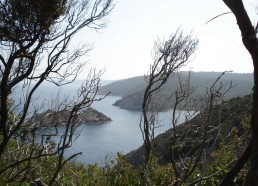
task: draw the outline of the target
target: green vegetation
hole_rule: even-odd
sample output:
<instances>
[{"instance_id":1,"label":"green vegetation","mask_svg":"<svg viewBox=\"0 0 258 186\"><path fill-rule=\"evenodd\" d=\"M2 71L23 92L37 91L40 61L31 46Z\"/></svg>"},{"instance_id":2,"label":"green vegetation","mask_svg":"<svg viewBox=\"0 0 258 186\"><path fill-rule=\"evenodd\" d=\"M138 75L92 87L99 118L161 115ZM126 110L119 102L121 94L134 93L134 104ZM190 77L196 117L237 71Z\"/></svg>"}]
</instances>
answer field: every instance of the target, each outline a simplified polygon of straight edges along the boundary
<instances>
[{"instance_id":1,"label":"green vegetation","mask_svg":"<svg viewBox=\"0 0 258 186\"><path fill-rule=\"evenodd\" d=\"M55 181L54 185L79 185L86 186L99 185L103 186L136 185L162 185L166 186L170 185L174 185L175 179L175 175L170 161L169 150L172 129L156 137L154 141L155 155L148 167L144 166L143 161L139 163L140 157L144 156L143 147L123 157L119 152L117 159L106 162L105 166L101 167L96 164L85 166L81 164L70 162L66 163ZM187 185L195 182L201 185L217 185L233 165L237 158L242 153L244 148L247 144L250 136L249 132L250 116L252 99L251 95L242 97L234 98L226 102L225 106L221 111L221 118L220 133L214 132L210 132L206 150L212 149L204 164L200 162L183 185ZM46 183L54 172L56 167L57 160L56 156L47 156L36 160L32 160L21 164L14 168L18 171L22 171L24 167L31 166L30 172L24 171L25 179L20 182L12 182L8 185L28 185L32 182L38 179ZM199 115L182 125L178 125L178 135L182 136L186 136L186 128L192 128L183 144L179 141L174 147L174 152L179 151L183 154L190 157L196 149L201 149L200 136L195 132L190 132L197 130L198 125L197 121L205 113L200 113ZM1 167L5 167L16 155L17 149L22 153L23 141L12 140L8 147L7 154L4 155L5 159L1 163ZM235 185L242 185L248 166L247 164L234 180ZM0 180L1 183L9 183L9 173L15 174L13 169L1 175ZM212 125L216 125L218 110L214 110L212 118ZM211 144L217 138L216 146L211 149ZM40 150L40 146L36 146L35 154ZM175 158L180 162L180 156ZM25 153L20 155L26 157ZM28 152L28 149L23 149Z\"/></svg>"},{"instance_id":2,"label":"green vegetation","mask_svg":"<svg viewBox=\"0 0 258 186\"><path fill-rule=\"evenodd\" d=\"M215 141L215 138L218 138L218 142L229 143L231 142L231 136L232 132L237 134L240 139L246 143L249 138L246 133L248 130L246 129L247 125L250 121L248 119L251 114L252 98L251 94L246 96L242 97L233 98L229 100L224 104L225 106L220 110L213 110L212 115L211 123L209 124L210 128L212 126L216 127L209 134L209 144ZM202 137L198 131L201 127L201 119L204 118L205 113L201 113L197 115L197 116L183 124L176 127L178 135L183 139L188 139L183 142L179 141L177 142L179 143L178 147L182 148L184 154L191 154L192 150L198 148ZM171 139L173 129L171 129L166 132L157 136L154 140L154 149L155 153L158 158L159 163L165 164L170 162L169 151L169 146ZM134 164L142 164L144 160L138 157L143 157L144 153L144 148L143 146L138 149L132 152L127 155L128 159ZM219 129L219 137L217 135ZM220 115L218 118L218 113Z\"/></svg>"},{"instance_id":3,"label":"green vegetation","mask_svg":"<svg viewBox=\"0 0 258 186\"><path fill-rule=\"evenodd\" d=\"M0 0L0 15L1 19L0 30L0 44L1 48L0 57L0 178L1 176L0 185L12 184L27 185L32 181L36 181L37 177L49 185L61 185L67 182L69 186L76 184L70 177L74 174L66 174L61 170L66 167L67 161L76 157L79 153L71 155L67 160L64 160L64 151L71 146L74 139L79 135L76 130L77 126L76 120L81 113L93 103L93 101L99 101L104 98L96 98L99 86L101 71L97 72L94 69L85 75L85 79L81 85L77 89L76 95L72 97L62 96L57 91L53 96L47 98L41 102L37 103L37 92L44 82L48 82L59 87L73 82L87 63L79 58L85 56L90 49L90 46L84 43L80 44L72 49L70 44L73 42L74 36L85 28L89 28L100 29L105 27L106 18L113 9L113 4L112 0L56 0L52 1L48 0ZM46 118L42 117L28 123L28 119L44 111L44 108L54 111L47 113L53 117ZM46 126L46 121L50 121L49 126L55 126L52 132L48 133L41 130L41 126ZM21 96L16 99L12 106L9 100L14 97L13 92L18 92ZM57 125L63 124L64 128L63 132L57 130ZM57 114L60 112L66 113L61 116ZM48 92L49 87L43 91ZM55 141L56 147L51 141Z\"/></svg>"},{"instance_id":4,"label":"green vegetation","mask_svg":"<svg viewBox=\"0 0 258 186\"><path fill-rule=\"evenodd\" d=\"M256 83L258 79L257 67L258 63L257 32L258 28L253 26L246 12L242 1L223 0L235 16L240 29L243 43L252 57L254 68L253 82L250 74L242 74L234 79L234 74L227 75L220 79L221 75L214 73L194 73L188 83L188 73L184 72L176 73L188 60L198 43L197 39L192 44L191 35L182 39L183 33L176 37L178 32L163 44L159 41L155 43L155 52L154 63L150 71L148 85L139 77L131 79L126 85L125 81L115 83L126 88L110 85L105 89L108 93L113 86L113 93L124 98L115 104L126 109L139 109L142 104L143 126L142 131L146 153L142 147L126 156L118 155L117 159L106 163L104 167L93 165L84 166L69 161L81 153L74 154L64 160L65 149L71 146L74 138L78 137L76 130L76 120L83 109L87 108L95 101L99 101L105 97L96 98L99 91L99 84L102 73L92 70L74 98L60 100L59 94L53 102L54 109L52 114L58 117L46 118L61 123L65 122L64 133L59 133L56 127L54 133L48 134L43 132L36 134L40 129L36 122L27 122L27 118L40 112L34 105L36 90L46 81L61 86L73 82L83 69L86 62L79 62L80 57L84 56L91 50L86 43L70 51L72 39L80 31L85 28L93 28L97 30L106 27L106 18L114 7L112 0L97 0L93 1L83 0L57 0L53 1L31 0L1 0L0 5L0 44L1 48L0 61L0 184L6 185L134 185L217 185L223 179L222 185L242 185L245 178L245 185L257 185L258 181L258 87ZM157 111L162 104L164 109L172 108L174 104L180 107L180 98L201 97L206 90L207 96L203 103L204 109L196 110L201 112L190 120L178 126L173 122L174 128L154 139L155 115L148 115L150 111ZM253 87L253 104L250 96L240 97L224 102L224 92L228 82L233 91L227 99L251 93ZM11 94L22 84L22 100L12 106ZM67 111L66 117L60 119L59 111ZM51 137L60 139L56 145L51 141ZM172 92L176 94L175 100L169 98ZM191 90L190 83L196 91L192 95ZM39 118L39 123L45 123L44 118ZM232 86L231 79L237 84L237 86ZM214 84L211 82L219 76ZM141 163L142 158L147 161ZM194 102L190 100L191 107ZM235 161L238 167L234 166Z\"/></svg>"}]
</instances>

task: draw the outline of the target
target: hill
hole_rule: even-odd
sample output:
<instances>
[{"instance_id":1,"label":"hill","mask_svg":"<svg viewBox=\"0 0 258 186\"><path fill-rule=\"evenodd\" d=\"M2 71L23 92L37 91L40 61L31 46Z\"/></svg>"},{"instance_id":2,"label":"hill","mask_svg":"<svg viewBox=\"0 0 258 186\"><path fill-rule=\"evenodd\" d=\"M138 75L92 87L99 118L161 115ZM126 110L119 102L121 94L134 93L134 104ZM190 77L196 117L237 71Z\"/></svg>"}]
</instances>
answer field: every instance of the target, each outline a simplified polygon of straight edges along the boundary
<instances>
[{"instance_id":1,"label":"hill","mask_svg":"<svg viewBox=\"0 0 258 186\"><path fill-rule=\"evenodd\" d=\"M119 96L123 97L127 95L135 92L135 90L141 90L143 85L146 83L143 76L136 76L138 77L134 77L117 81L110 83L101 87L100 92L101 94L105 94L109 92L111 92L111 95L115 96Z\"/></svg>"},{"instance_id":2,"label":"hill","mask_svg":"<svg viewBox=\"0 0 258 186\"><path fill-rule=\"evenodd\" d=\"M198 150L201 146L205 146L204 151L210 151L213 147L213 151L217 149L221 148L221 144L225 145L231 143L234 138L234 133L237 137L237 145L233 146L235 153L241 153L241 149L237 147L240 143L239 138L242 142L244 148L248 141L248 129L246 128L250 124L247 122L246 124L245 119L250 118L252 107L252 95L246 95L248 96L234 98L229 100L224 104L226 106L219 110L215 109L212 113L211 121L206 124L204 119L207 113L201 113L192 119L176 127L177 135L177 141L173 145L173 152L176 154L180 154L186 157L192 157ZM172 140L173 129L170 129L164 133L157 136L153 141L153 147L155 156L157 157L160 164L166 164L171 161L170 150L173 139ZM129 161L131 163L135 165L144 164L145 148L146 147L142 146L137 149L129 153L125 156ZM203 126L208 126L209 130L207 138L205 143L202 143L203 133Z\"/></svg>"},{"instance_id":3,"label":"hill","mask_svg":"<svg viewBox=\"0 0 258 186\"><path fill-rule=\"evenodd\" d=\"M133 77L135 78L126 79L114 82L100 88L100 93L104 94L110 91L112 95L121 96L121 99L117 101L114 105L118 106L124 109L137 110L141 109L141 107L144 91L147 85L146 81L144 80L144 76ZM243 74L237 73L227 73L221 78L220 83L224 83L224 87L229 87L231 81L235 86L231 90L226 96L226 99L228 99L239 96L243 96L251 93L253 85L253 77L252 73L247 73ZM192 97L200 97L204 96L207 88L211 86L214 82L221 74L220 72L191 72L191 77L190 82L195 91L192 95ZM188 76L188 72L179 72L179 76L173 75L175 76L171 77L163 88L158 94L155 98L155 103L159 103L163 104L165 103L169 103L164 106L164 110L172 108L173 103L174 99L169 99L170 95L177 89L178 83L178 76L183 80L186 80Z\"/></svg>"}]
</instances>

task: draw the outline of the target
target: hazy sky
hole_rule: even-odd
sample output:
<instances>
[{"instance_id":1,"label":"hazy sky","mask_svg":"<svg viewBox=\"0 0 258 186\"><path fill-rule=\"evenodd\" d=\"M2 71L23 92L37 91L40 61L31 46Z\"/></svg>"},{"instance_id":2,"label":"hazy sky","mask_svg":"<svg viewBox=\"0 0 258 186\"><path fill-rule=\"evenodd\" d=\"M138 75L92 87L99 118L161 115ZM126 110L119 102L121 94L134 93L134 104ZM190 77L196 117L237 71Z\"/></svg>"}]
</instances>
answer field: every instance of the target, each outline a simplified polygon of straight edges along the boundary
<instances>
[{"instance_id":1,"label":"hazy sky","mask_svg":"<svg viewBox=\"0 0 258 186\"><path fill-rule=\"evenodd\" d=\"M155 40L159 38L166 39L180 27L186 34L192 31L192 35L199 39L199 44L198 49L194 56L194 60L183 70L187 70L191 68L195 71L220 71L231 70L242 73L248 72L252 72L252 63L249 55L241 42L241 36L233 14L228 14L218 18L205 25L207 21L216 16L229 10L221 0L115 0L116 5L113 11L108 18L108 24L106 28L98 32L86 30L81 32L75 39L75 43L89 42L94 44L94 49L84 58L90 61L90 65L87 68L91 66L101 69L105 68L105 72L101 79L111 80L128 78L146 74L152 61L152 53ZM258 4L257 0L244 0L244 3L254 25L256 25L258 18L255 12L255 8ZM80 79L86 75L86 71L79 76Z\"/></svg>"}]
</instances>

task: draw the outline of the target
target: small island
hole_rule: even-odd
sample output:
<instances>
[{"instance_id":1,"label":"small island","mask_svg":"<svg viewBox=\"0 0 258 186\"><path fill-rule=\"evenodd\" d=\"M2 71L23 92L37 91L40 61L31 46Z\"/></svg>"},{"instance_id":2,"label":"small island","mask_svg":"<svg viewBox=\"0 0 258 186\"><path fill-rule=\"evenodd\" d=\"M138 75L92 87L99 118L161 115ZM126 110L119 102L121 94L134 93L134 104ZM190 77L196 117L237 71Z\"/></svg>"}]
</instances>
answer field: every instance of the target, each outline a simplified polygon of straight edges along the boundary
<instances>
[{"instance_id":1,"label":"small island","mask_svg":"<svg viewBox=\"0 0 258 186\"><path fill-rule=\"evenodd\" d=\"M101 122L105 122L112 121L112 119L104 114L90 107L88 108L82 112L83 113L79 115L79 119L80 119L82 123L96 122L100 123Z\"/></svg>"},{"instance_id":2,"label":"small island","mask_svg":"<svg viewBox=\"0 0 258 186\"><path fill-rule=\"evenodd\" d=\"M27 120L27 123L33 124L34 126L43 127L50 127L62 125L66 125L69 117L70 116L70 112L66 110L57 111L48 110L44 112L39 114L38 113L34 114L34 116ZM90 107L80 112L75 118L75 123L78 124L97 123L102 123L112 121L112 119L104 114Z\"/></svg>"}]
</instances>

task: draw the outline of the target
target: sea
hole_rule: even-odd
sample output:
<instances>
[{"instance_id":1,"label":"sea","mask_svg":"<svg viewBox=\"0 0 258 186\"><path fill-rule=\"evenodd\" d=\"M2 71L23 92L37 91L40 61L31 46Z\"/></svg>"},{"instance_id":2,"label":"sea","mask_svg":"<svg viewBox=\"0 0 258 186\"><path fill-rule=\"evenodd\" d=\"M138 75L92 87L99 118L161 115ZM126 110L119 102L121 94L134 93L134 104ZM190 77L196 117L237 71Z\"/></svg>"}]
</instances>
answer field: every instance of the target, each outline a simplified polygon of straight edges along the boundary
<instances>
[{"instance_id":1,"label":"sea","mask_svg":"<svg viewBox=\"0 0 258 186\"><path fill-rule=\"evenodd\" d=\"M102 101L93 103L92 107L110 117L113 121L102 123L86 123L80 126L82 130L80 135L74 143L71 148L67 150L66 156L68 156L78 152L82 152L82 155L76 158L76 161L85 164L93 164L97 163L100 165L104 165L108 161L115 158L118 152L123 154L127 154L131 151L136 149L143 145L143 140L142 133L140 127L141 112L139 111L122 109L112 104L121 97L113 96L108 96ZM157 126L158 126L155 130L155 136L166 131L172 127L171 121L172 117L172 111L170 110L168 111L160 112L158 116L158 121ZM184 112L181 112L181 116L179 118L178 123L182 123L185 119Z\"/></svg>"},{"instance_id":2,"label":"sea","mask_svg":"<svg viewBox=\"0 0 258 186\"><path fill-rule=\"evenodd\" d=\"M83 153L72 160L85 165L92 164L104 165L109 161L116 158L118 152L124 154L136 149L143 145L143 139L140 127L141 111L122 109L113 105L117 100L122 99L117 96L108 96L104 99L94 103L90 106L106 115L112 119L112 121L100 123L84 123L78 126L76 139L70 148L66 150L65 155L66 158L76 153L82 152ZM52 98L52 102L55 95L58 91L63 95L67 95L71 94L74 95L75 85L71 84L62 89L56 89L53 85L45 84L35 93L36 100L33 103L34 106L41 102L46 102L45 100ZM155 136L166 131L172 127L172 110L160 112L158 118L157 128L155 130ZM23 91L18 91L12 98L17 102L19 102L24 94L18 94ZM181 114L178 118L178 124L184 122L185 118L184 112L181 112ZM47 107L48 103L44 105Z\"/></svg>"}]
</instances>

